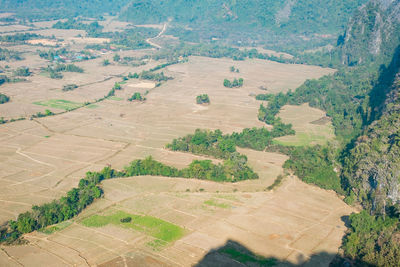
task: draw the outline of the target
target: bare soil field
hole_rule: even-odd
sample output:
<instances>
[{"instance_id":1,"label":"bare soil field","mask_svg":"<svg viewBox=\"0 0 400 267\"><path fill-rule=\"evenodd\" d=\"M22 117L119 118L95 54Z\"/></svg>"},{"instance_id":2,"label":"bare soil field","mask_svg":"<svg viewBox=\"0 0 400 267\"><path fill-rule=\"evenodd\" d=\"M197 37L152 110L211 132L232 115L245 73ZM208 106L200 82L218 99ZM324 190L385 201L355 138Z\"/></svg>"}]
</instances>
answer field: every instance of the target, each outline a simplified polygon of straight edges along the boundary
<instances>
[{"instance_id":1,"label":"bare soil field","mask_svg":"<svg viewBox=\"0 0 400 267\"><path fill-rule=\"evenodd\" d=\"M45 39L37 39L33 40L28 40L27 43L29 44L36 45L53 46L55 47L56 46L60 44L59 42L55 40Z\"/></svg>"},{"instance_id":2,"label":"bare soil field","mask_svg":"<svg viewBox=\"0 0 400 267\"><path fill-rule=\"evenodd\" d=\"M50 259L54 266L71 265L81 266L88 265L115 266L145 266L191 266L201 260L207 252L224 244L229 240L235 240L257 254L267 257L272 257L298 264L308 261L310 255L323 251L334 254L341 242L341 238L346 228L340 217L353 211L332 193L305 184L293 177L288 177L280 188L273 192L248 193L233 192L230 184L217 184L210 182L177 178L168 178L148 176L113 180L104 182L105 198L98 201L79 216L67 227L51 234L35 233L26 236L31 244L24 246L3 248L11 258L22 264L32 262L47 264ZM112 214L119 211L132 214L152 216L179 226L186 230L184 237L176 241L155 246L154 237L139 231L111 225L99 227L88 227L83 224L84 220L93 216ZM333 258L320 258L320 267Z\"/></svg>"},{"instance_id":3,"label":"bare soil field","mask_svg":"<svg viewBox=\"0 0 400 267\"><path fill-rule=\"evenodd\" d=\"M87 101L93 101L106 95L116 82L121 80L120 76L126 75L130 72L138 72L156 66L158 63L154 61L146 65L137 67L121 66L116 64L112 64L108 66L102 66L102 60L106 58L112 59L112 54L103 56L99 58L92 60L74 63L76 65L84 69L84 73L63 73L63 79L52 79L41 74L40 68L47 66L48 62L34 53L24 54L24 60L12 62L8 64L12 70L22 66L30 66L30 70L34 73L31 77L26 77L27 82L9 83L2 85L1 92L8 95L13 99L6 105L0 105L0 117L9 118L17 118L23 116L27 116L38 112L42 112L47 108L34 104L36 102L52 100L66 100L79 103L83 103ZM75 84L79 86L76 90L69 92L64 92L61 90L65 84ZM58 112L63 110L49 108L54 112Z\"/></svg>"},{"instance_id":4,"label":"bare soil field","mask_svg":"<svg viewBox=\"0 0 400 267\"><path fill-rule=\"evenodd\" d=\"M218 183L189 179L154 177L150 176L112 180L104 183L105 197L92 205L70 223L51 234L33 233L26 237L31 243L25 246L1 247L0 264L10 265L85 266L90 265L119 266L189 266L199 261L209 250L218 247L232 238L259 254L295 262L306 260L311 254L321 251L336 253L345 229L341 218L352 211L333 193L303 183L294 177L286 178L282 186L271 192L264 191L282 171L282 165L286 157L279 154L240 149L248 157L249 163L260 175L260 180L232 184ZM97 104L91 108L86 107L60 115L0 125L0 222L15 218L19 213L30 209L32 204L48 203L76 185L88 170L99 170L108 164L119 170L133 160L151 155L157 160L181 168L187 166L192 160L206 158L184 153L167 151L164 146L175 138L191 133L196 129L221 129L225 134L245 128L266 126L256 119L260 102L255 100L253 94L261 93L260 86L266 86L272 93L294 89L310 78L317 78L335 70L303 65L289 65L259 60L234 61L229 59L215 59L200 57L190 57L189 62L169 66L161 71L174 79L152 89L148 81L129 80L115 96ZM32 103L60 99L80 103L102 97L121 76L153 67L159 63L152 61L145 66L135 67L112 65L103 68L100 61L113 55L105 55L98 59L77 63L86 73L65 73L63 80L52 80L36 73L28 78L29 82L3 85L0 90L13 98L11 102L0 106L0 117L9 118L43 110L47 108ZM174 242L160 244L153 236L143 232L111 224L100 227L85 227L83 220L95 214L108 215L119 211L140 215L151 216L186 229L184 237ZM299 130L325 115L302 106L306 115L300 124L293 125ZM244 78L244 87L235 89L223 87L223 79ZM149 90L145 102L127 102L130 93ZM210 96L211 104L207 106L196 105L195 97L203 92ZM76 82L80 87L71 92L61 92L62 85ZM279 116L290 121L290 107L286 107ZM240 74L230 73L230 65L239 68ZM33 64L37 59L33 55L25 60ZM320 260L326 264L331 258Z\"/></svg>"}]
</instances>

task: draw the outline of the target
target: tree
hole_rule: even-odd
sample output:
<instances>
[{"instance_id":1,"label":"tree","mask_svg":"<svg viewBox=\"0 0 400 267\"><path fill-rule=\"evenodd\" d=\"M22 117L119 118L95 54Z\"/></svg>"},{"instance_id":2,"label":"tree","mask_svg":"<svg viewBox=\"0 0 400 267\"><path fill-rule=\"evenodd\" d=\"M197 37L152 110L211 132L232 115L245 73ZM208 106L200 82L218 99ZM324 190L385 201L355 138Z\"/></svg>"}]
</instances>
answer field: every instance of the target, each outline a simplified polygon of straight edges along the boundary
<instances>
[{"instance_id":1,"label":"tree","mask_svg":"<svg viewBox=\"0 0 400 267\"><path fill-rule=\"evenodd\" d=\"M26 77L31 75L31 73L28 67L21 67L17 68L14 72L14 75L17 76L19 76Z\"/></svg>"},{"instance_id":2,"label":"tree","mask_svg":"<svg viewBox=\"0 0 400 267\"><path fill-rule=\"evenodd\" d=\"M10 99L7 95L3 94L0 93L0 104L2 104L7 103Z\"/></svg>"},{"instance_id":3,"label":"tree","mask_svg":"<svg viewBox=\"0 0 400 267\"><path fill-rule=\"evenodd\" d=\"M232 84L231 83L228 79L224 79L223 85L225 86L223 87L232 88Z\"/></svg>"},{"instance_id":4,"label":"tree","mask_svg":"<svg viewBox=\"0 0 400 267\"><path fill-rule=\"evenodd\" d=\"M115 62L119 62L121 58L118 54L115 54L113 58L114 63Z\"/></svg>"},{"instance_id":5,"label":"tree","mask_svg":"<svg viewBox=\"0 0 400 267\"><path fill-rule=\"evenodd\" d=\"M104 66L106 66L110 65L110 63L108 59L104 59L102 62L103 67Z\"/></svg>"},{"instance_id":6,"label":"tree","mask_svg":"<svg viewBox=\"0 0 400 267\"><path fill-rule=\"evenodd\" d=\"M210 102L209 96L207 94L203 94L196 97L196 103L199 104L209 104Z\"/></svg>"},{"instance_id":7,"label":"tree","mask_svg":"<svg viewBox=\"0 0 400 267\"><path fill-rule=\"evenodd\" d=\"M146 99L138 92L136 92L127 100L132 101L143 101Z\"/></svg>"},{"instance_id":8,"label":"tree","mask_svg":"<svg viewBox=\"0 0 400 267\"><path fill-rule=\"evenodd\" d=\"M113 89L117 90L121 90L122 88L120 84L116 82L114 85Z\"/></svg>"},{"instance_id":9,"label":"tree","mask_svg":"<svg viewBox=\"0 0 400 267\"><path fill-rule=\"evenodd\" d=\"M62 91L66 92L67 91L71 91L79 87L75 84L66 84L68 85L64 85Z\"/></svg>"}]
</instances>

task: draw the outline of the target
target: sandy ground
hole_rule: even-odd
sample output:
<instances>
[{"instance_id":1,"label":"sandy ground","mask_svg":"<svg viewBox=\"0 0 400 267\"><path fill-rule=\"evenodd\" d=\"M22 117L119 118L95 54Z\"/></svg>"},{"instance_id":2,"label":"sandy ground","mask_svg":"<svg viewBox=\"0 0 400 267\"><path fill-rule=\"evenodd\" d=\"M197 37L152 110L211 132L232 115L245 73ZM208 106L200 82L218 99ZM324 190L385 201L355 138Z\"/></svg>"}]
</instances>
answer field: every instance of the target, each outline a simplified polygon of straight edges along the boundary
<instances>
[{"instance_id":1,"label":"sandy ground","mask_svg":"<svg viewBox=\"0 0 400 267\"><path fill-rule=\"evenodd\" d=\"M141 177L108 181L104 184L105 198L96 202L83 213L67 228L49 236L39 233L29 234L30 246L4 247L0 254L0 265L53 266L80 266L101 264L118 266L118 262L134 265L153 265L189 266L197 262L210 250L231 239L237 240L256 252L266 256L273 256L295 262L303 255L304 259L318 251L336 252L345 229L341 217L352 211L334 194L303 183L293 177L288 178L274 193L264 191L283 170L281 166L286 159L283 155L240 149L249 159L249 163L260 175L260 180L231 184L223 184L194 180ZM301 65L288 65L259 60L233 61L229 59L213 59L201 57L191 57L189 62L170 66L162 71L175 79L155 88L146 88L149 83L130 80L114 98L97 104L94 108L84 108L57 116L0 125L0 222L15 218L19 213L30 209L32 204L44 203L60 197L77 184L87 170L99 170L109 163L117 170L135 159L151 155L158 160L180 168L186 166L194 159L203 157L165 150L164 146L175 138L191 133L197 128L208 129L220 129L224 132L240 131L244 128L265 126L256 119L259 103L252 95L264 92L258 88L263 85L275 92L294 89L310 78L317 78L334 70ZM51 80L36 74L26 83L1 86L1 90L12 96L12 102L0 106L0 116L11 117L46 109L31 103L38 100L63 99L80 102L103 96L117 80L116 76L154 67L156 62L137 68L113 65L101 68L102 58L77 64L85 69L84 74L66 74L62 81ZM160 251L154 251L146 245L150 237L140 233L109 226L97 229L83 227L79 221L86 216L116 208L139 214L148 214L177 224L188 230L186 236ZM144 104L125 101L137 89L150 91ZM222 87L223 79L244 77L244 88L232 89ZM214 207L204 207L204 201L215 198L228 203L231 208L220 210ZM194 104L196 96L204 93L210 96L211 104L205 107ZM67 83L76 83L83 86L72 92L64 93L59 90ZM239 74L230 73L229 67L233 65L241 70ZM37 58L29 58L25 61L37 64ZM230 194L226 198L219 194Z\"/></svg>"}]
</instances>

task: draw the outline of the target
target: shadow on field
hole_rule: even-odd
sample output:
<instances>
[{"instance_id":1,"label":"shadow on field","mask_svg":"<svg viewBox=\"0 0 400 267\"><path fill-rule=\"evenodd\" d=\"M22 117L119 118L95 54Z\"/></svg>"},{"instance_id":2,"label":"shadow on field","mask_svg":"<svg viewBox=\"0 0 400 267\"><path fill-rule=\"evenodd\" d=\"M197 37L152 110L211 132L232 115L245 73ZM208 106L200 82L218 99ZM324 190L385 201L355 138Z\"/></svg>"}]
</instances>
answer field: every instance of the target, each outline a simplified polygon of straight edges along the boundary
<instances>
[{"instance_id":1,"label":"shadow on field","mask_svg":"<svg viewBox=\"0 0 400 267\"><path fill-rule=\"evenodd\" d=\"M264 266L319 266L323 267L327 266L332 267L337 267L341 266L346 267L354 266L349 261L341 258L334 254L323 252L313 255L308 259L300 256L298 259L299 264L294 264L287 261L282 261L275 258L267 258L256 254L238 242L229 239L223 246L209 251L199 263L194 266L199 267L223 267ZM326 262L331 262L330 264Z\"/></svg>"}]
</instances>

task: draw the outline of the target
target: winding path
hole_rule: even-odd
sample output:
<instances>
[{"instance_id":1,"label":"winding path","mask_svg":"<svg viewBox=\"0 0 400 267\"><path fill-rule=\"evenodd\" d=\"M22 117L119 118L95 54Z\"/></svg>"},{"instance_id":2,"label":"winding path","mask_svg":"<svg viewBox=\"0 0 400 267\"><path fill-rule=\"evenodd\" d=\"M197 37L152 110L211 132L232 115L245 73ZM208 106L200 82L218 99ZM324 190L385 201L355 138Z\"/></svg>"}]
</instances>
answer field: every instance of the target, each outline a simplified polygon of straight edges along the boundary
<instances>
[{"instance_id":1,"label":"winding path","mask_svg":"<svg viewBox=\"0 0 400 267\"><path fill-rule=\"evenodd\" d=\"M152 46L157 48L159 49L163 48L161 46L151 41L154 40L162 36L165 32L167 28L168 23L164 23L163 29L160 32L156 37L154 37L146 39L146 42Z\"/></svg>"}]
</instances>

